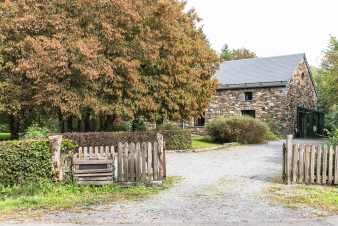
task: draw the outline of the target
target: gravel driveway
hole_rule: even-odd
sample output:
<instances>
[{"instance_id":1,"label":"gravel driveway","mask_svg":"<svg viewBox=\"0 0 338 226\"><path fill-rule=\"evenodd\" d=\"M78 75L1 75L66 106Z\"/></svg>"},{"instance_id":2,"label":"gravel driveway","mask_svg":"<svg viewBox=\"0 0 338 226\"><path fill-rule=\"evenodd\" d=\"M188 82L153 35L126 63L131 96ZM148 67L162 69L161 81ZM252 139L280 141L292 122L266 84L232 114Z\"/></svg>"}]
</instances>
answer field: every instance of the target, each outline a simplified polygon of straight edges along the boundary
<instances>
[{"instance_id":1,"label":"gravel driveway","mask_svg":"<svg viewBox=\"0 0 338 226\"><path fill-rule=\"evenodd\" d=\"M309 226L314 225L338 225L338 218L335 216L323 218L316 217L313 209L289 209L277 204L273 204L264 199L264 189L281 175L281 142L272 142L268 144L232 147L224 150L196 153L167 153L168 175L185 177L183 181L172 188L147 199L113 204L106 206L95 207L88 211L80 213L62 212L57 214L45 216L41 222L79 224L98 225L128 224L143 225L157 224L164 225L253 225L257 226L284 225Z\"/></svg>"}]
</instances>

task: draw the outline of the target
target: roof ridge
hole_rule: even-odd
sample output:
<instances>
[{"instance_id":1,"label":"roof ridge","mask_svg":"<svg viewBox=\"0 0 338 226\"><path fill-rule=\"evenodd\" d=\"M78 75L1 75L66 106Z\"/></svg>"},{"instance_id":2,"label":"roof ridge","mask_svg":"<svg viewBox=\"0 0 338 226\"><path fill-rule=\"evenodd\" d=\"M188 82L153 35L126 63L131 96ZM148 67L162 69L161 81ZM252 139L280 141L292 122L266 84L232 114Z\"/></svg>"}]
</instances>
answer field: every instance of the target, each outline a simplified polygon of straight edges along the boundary
<instances>
[{"instance_id":1,"label":"roof ridge","mask_svg":"<svg viewBox=\"0 0 338 226\"><path fill-rule=\"evenodd\" d=\"M297 53L293 54L281 55L276 56L262 57L248 58L244 59L234 60L225 61L221 62L221 64L231 62L247 61L253 60L252 61L254 60L265 59L273 58L286 57L301 55L303 55L305 58L305 53Z\"/></svg>"}]
</instances>

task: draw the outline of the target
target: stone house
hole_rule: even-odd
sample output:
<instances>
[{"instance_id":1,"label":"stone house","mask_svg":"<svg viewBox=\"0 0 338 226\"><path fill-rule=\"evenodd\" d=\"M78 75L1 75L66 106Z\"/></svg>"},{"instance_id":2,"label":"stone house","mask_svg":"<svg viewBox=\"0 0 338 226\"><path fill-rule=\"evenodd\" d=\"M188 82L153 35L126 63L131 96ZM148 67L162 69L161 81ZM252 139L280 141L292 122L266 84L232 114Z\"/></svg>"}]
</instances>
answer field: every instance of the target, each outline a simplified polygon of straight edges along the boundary
<instances>
[{"instance_id":1,"label":"stone house","mask_svg":"<svg viewBox=\"0 0 338 226\"><path fill-rule=\"evenodd\" d=\"M219 83L219 86L209 105L204 115L194 121L194 131L202 130L209 121L219 116L242 115L246 115L251 116L266 122L271 126L274 132L282 135L293 134L300 137L312 136L317 133L321 126L321 122L322 114L316 112L317 99L317 95L309 66L306 59L305 54L296 54L292 55L247 59L223 62L215 75Z\"/></svg>"}]
</instances>

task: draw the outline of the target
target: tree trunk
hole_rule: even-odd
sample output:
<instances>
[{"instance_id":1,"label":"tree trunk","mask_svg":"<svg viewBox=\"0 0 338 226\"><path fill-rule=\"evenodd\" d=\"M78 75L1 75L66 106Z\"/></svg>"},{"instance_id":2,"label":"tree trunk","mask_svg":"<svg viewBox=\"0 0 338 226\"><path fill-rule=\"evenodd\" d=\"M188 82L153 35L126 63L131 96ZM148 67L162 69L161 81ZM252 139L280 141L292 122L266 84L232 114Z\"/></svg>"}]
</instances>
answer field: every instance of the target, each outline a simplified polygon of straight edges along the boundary
<instances>
[{"instance_id":1,"label":"tree trunk","mask_svg":"<svg viewBox=\"0 0 338 226\"><path fill-rule=\"evenodd\" d=\"M73 132L73 117L68 117L67 122L67 132Z\"/></svg>"},{"instance_id":2,"label":"tree trunk","mask_svg":"<svg viewBox=\"0 0 338 226\"><path fill-rule=\"evenodd\" d=\"M108 115L106 116L105 125L105 131L111 131L113 130L113 126L114 118L112 115Z\"/></svg>"},{"instance_id":3,"label":"tree trunk","mask_svg":"<svg viewBox=\"0 0 338 226\"><path fill-rule=\"evenodd\" d=\"M106 127L106 116L104 115L99 115L98 118L99 119L100 131L101 131L105 132L107 128Z\"/></svg>"},{"instance_id":4,"label":"tree trunk","mask_svg":"<svg viewBox=\"0 0 338 226\"><path fill-rule=\"evenodd\" d=\"M59 129L61 133L64 133L65 131L64 121L62 116L60 113L58 117L59 123Z\"/></svg>"},{"instance_id":5,"label":"tree trunk","mask_svg":"<svg viewBox=\"0 0 338 226\"><path fill-rule=\"evenodd\" d=\"M90 113L91 112L87 111L85 112L84 123L85 131L88 132L91 130L90 114Z\"/></svg>"},{"instance_id":6,"label":"tree trunk","mask_svg":"<svg viewBox=\"0 0 338 226\"><path fill-rule=\"evenodd\" d=\"M18 117L14 115L10 115L9 120L10 118L10 127L11 139L14 140L19 138L19 132L20 126L20 122Z\"/></svg>"}]
</instances>

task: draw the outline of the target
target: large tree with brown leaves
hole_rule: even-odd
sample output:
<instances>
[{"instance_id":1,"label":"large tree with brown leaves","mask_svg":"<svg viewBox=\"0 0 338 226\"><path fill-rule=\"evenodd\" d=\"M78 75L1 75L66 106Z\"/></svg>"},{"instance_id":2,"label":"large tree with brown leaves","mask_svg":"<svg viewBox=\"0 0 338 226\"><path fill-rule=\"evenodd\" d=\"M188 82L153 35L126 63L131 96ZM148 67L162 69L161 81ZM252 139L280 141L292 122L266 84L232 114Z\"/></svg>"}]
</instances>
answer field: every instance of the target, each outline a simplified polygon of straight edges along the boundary
<instances>
[{"instance_id":1,"label":"large tree with brown leaves","mask_svg":"<svg viewBox=\"0 0 338 226\"><path fill-rule=\"evenodd\" d=\"M141 115L153 120L157 116L171 120L185 119L200 114L206 106L216 87L216 83L212 77L218 65L218 56L211 50L203 33L196 25L198 18L194 12L184 13L185 5L175 0L100 0L96 1L84 0L24 0L8 1L0 4L0 110L5 112L12 118L13 136L15 137L22 121L33 114L47 114L59 117L61 121L68 118L84 119L90 117L99 117L104 128L106 121L118 117L136 117Z\"/></svg>"}]
</instances>

